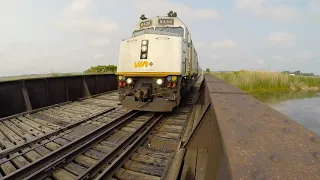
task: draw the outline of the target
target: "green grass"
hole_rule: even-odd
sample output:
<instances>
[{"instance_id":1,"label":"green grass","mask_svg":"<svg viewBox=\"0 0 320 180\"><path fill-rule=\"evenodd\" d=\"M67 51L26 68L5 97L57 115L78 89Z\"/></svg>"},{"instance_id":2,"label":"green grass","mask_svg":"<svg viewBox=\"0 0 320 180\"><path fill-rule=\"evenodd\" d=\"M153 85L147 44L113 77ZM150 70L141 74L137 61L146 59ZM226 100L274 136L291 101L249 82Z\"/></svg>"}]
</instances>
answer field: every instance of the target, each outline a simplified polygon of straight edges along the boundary
<instances>
[{"instance_id":1,"label":"green grass","mask_svg":"<svg viewBox=\"0 0 320 180\"><path fill-rule=\"evenodd\" d=\"M287 74L278 73L274 72L250 71L241 70L236 72L229 72L211 73L215 76L222 79L235 86L238 87L247 92L260 92L281 91L285 91L314 90L319 90L320 86L320 77L314 76L315 77L299 76L291 76Z\"/></svg>"}]
</instances>

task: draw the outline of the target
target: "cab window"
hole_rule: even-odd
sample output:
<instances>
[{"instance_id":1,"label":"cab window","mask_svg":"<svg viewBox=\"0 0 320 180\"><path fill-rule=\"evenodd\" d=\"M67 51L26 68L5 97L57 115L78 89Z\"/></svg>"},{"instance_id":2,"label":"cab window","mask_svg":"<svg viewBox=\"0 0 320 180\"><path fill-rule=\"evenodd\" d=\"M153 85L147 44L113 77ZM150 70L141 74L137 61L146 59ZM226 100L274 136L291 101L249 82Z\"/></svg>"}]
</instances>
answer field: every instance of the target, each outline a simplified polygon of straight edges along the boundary
<instances>
[{"instance_id":1,"label":"cab window","mask_svg":"<svg viewBox=\"0 0 320 180\"><path fill-rule=\"evenodd\" d=\"M190 37L188 29L186 29L186 35L185 40L188 42L190 42L189 37Z\"/></svg>"},{"instance_id":2,"label":"cab window","mask_svg":"<svg viewBox=\"0 0 320 180\"><path fill-rule=\"evenodd\" d=\"M133 37L141 35L147 33L153 32L154 30L154 28L152 27L150 28L148 28L139 30L135 30L132 35L133 35Z\"/></svg>"},{"instance_id":3,"label":"cab window","mask_svg":"<svg viewBox=\"0 0 320 180\"><path fill-rule=\"evenodd\" d=\"M184 37L184 29L181 27L156 27L155 31L158 32L167 32L171 34L173 34L177 36Z\"/></svg>"}]
</instances>

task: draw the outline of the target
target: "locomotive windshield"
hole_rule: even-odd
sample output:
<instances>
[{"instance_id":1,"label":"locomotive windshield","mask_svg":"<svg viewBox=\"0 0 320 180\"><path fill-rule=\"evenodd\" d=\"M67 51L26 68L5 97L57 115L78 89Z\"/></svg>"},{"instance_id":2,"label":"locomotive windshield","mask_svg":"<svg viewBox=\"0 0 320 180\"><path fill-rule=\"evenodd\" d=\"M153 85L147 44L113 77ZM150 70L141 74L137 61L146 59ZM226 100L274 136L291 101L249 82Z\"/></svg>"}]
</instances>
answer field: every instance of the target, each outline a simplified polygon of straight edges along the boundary
<instances>
[{"instance_id":1,"label":"locomotive windshield","mask_svg":"<svg viewBox=\"0 0 320 180\"><path fill-rule=\"evenodd\" d=\"M154 28L152 27L150 28L148 28L139 30L135 30L133 33L133 37L141 35L147 33L153 32L154 30Z\"/></svg>"},{"instance_id":2,"label":"locomotive windshield","mask_svg":"<svg viewBox=\"0 0 320 180\"><path fill-rule=\"evenodd\" d=\"M133 33L133 37L135 37L144 34L157 34L170 35L175 36L184 37L184 29L181 27L156 27L155 30L152 26L152 28L148 28L140 30L135 30Z\"/></svg>"},{"instance_id":3,"label":"locomotive windshield","mask_svg":"<svg viewBox=\"0 0 320 180\"><path fill-rule=\"evenodd\" d=\"M184 29L181 27L158 27L154 30L157 31L163 32L167 32L171 33L176 34L181 37L185 36L184 35Z\"/></svg>"}]
</instances>

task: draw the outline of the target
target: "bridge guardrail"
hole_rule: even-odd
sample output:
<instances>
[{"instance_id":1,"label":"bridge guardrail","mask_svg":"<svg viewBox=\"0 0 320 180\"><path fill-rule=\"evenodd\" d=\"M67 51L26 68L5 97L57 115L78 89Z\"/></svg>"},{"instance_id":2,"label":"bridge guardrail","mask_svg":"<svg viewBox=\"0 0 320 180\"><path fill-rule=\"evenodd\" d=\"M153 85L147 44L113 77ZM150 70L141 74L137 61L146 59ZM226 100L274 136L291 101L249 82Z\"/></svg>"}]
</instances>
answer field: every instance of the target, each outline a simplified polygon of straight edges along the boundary
<instances>
[{"instance_id":1,"label":"bridge guardrail","mask_svg":"<svg viewBox=\"0 0 320 180\"><path fill-rule=\"evenodd\" d=\"M187 157L197 158L197 165L186 167L183 169L195 167L189 173L194 171L194 176L199 177L203 174L202 178L207 179L236 179L298 179L311 180L320 179L320 137L315 133L286 116L265 104L259 101L240 89L233 86L222 80L208 74L207 73L201 86L202 94L197 103L201 108L202 114L193 127L193 132L185 144L186 152L185 164L190 163ZM198 164L202 164L202 170L198 168Z\"/></svg>"},{"instance_id":2,"label":"bridge guardrail","mask_svg":"<svg viewBox=\"0 0 320 180\"><path fill-rule=\"evenodd\" d=\"M27 79L0 82L0 118L31 110L66 102L69 101L74 101L84 97L110 91L117 89L117 80L114 74L93 74L89 75L61 76L55 77L51 77Z\"/></svg>"}]
</instances>

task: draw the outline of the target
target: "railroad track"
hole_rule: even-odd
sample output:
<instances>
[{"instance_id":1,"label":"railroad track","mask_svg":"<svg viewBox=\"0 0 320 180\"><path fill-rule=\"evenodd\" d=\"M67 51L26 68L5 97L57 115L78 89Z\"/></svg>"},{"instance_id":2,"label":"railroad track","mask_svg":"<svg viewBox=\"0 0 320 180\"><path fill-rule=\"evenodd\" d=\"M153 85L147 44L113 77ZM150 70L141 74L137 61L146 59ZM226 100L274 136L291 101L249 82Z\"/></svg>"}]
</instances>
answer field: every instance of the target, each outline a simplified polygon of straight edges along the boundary
<instances>
[{"instance_id":1,"label":"railroad track","mask_svg":"<svg viewBox=\"0 0 320 180\"><path fill-rule=\"evenodd\" d=\"M0 154L0 178L5 177L14 172L34 162L53 151L98 128L113 120L126 114L126 110L116 107L117 102L115 101L116 93L112 92L100 96L94 97L98 99L83 99L83 100L71 103L65 103L60 106L42 109L42 110L33 112L30 114L21 114L7 118L2 118L0 122L0 145L1 149Z\"/></svg>"},{"instance_id":2,"label":"railroad track","mask_svg":"<svg viewBox=\"0 0 320 180\"><path fill-rule=\"evenodd\" d=\"M92 116L81 122L82 127L76 125L70 129L65 126L65 131L60 129L53 134L42 139L37 139L36 143L24 143L21 148L14 148L13 151L7 152L7 156L2 158L1 167L1 171L2 179L79 179L100 179L111 178L124 179L135 177L145 179L159 179L165 175L173 155L179 146L181 137L185 129L189 113L192 108L194 97L194 93L173 112L167 115L152 113L143 114L142 112L131 111L127 111L117 108L110 108ZM98 101L94 101L93 104L98 103L106 98L100 96ZM80 136L76 136L76 128L80 128L79 132L83 132ZM84 103L92 103L92 99L86 99ZM91 129L85 125L99 125Z\"/></svg>"},{"instance_id":3,"label":"railroad track","mask_svg":"<svg viewBox=\"0 0 320 180\"><path fill-rule=\"evenodd\" d=\"M151 180L161 180L165 179L168 169L175 154L179 148L181 143L181 140L185 131L193 105L198 96L194 93L190 93L185 102L184 102L171 113L164 118L162 120L149 137L142 143L133 144L131 149L121 154L113 163L113 164L103 170L97 175L95 179L122 179L120 180L128 179Z\"/></svg>"}]
</instances>

